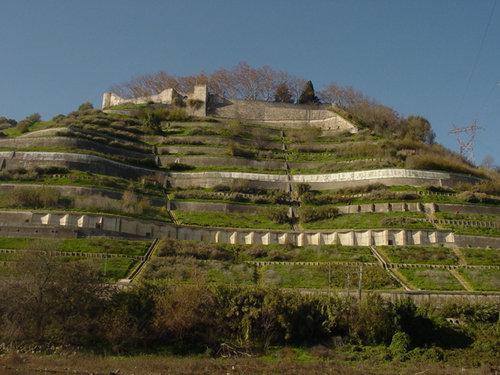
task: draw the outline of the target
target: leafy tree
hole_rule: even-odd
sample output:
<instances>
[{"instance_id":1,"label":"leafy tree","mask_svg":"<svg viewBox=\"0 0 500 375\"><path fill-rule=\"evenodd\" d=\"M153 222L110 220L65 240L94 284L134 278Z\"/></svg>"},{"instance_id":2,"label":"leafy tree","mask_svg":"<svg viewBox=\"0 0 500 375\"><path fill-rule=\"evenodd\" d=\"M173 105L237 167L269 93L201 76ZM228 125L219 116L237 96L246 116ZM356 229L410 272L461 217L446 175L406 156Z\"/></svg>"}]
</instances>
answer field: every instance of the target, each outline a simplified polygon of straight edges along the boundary
<instances>
[{"instance_id":1,"label":"leafy tree","mask_svg":"<svg viewBox=\"0 0 500 375\"><path fill-rule=\"evenodd\" d=\"M312 83L313 82L309 80L306 84L301 93L298 102L300 104L317 104L320 102L318 98L315 94L314 88Z\"/></svg>"},{"instance_id":2,"label":"leafy tree","mask_svg":"<svg viewBox=\"0 0 500 375\"><path fill-rule=\"evenodd\" d=\"M85 262L67 262L61 258L48 256L43 252L27 252L22 254L9 267L8 271L10 277L0 284L0 338L12 342L38 342L49 341L56 343L81 344L90 336L94 317L102 305L100 299L106 289L96 269Z\"/></svg>"},{"instance_id":3,"label":"leafy tree","mask_svg":"<svg viewBox=\"0 0 500 375\"><path fill-rule=\"evenodd\" d=\"M4 129L15 126L17 125L17 121L14 119L9 119L3 116L1 116L0 119L0 129Z\"/></svg>"},{"instance_id":4,"label":"leafy tree","mask_svg":"<svg viewBox=\"0 0 500 375\"><path fill-rule=\"evenodd\" d=\"M291 103L292 101L292 95L286 82L282 82L277 86L276 91L274 98L275 102Z\"/></svg>"},{"instance_id":5,"label":"leafy tree","mask_svg":"<svg viewBox=\"0 0 500 375\"><path fill-rule=\"evenodd\" d=\"M29 131L29 127L40 121L41 121L41 117L39 113L34 113L17 123L17 129L22 133L28 132Z\"/></svg>"},{"instance_id":6,"label":"leafy tree","mask_svg":"<svg viewBox=\"0 0 500 375\"><path fill-rule=\"evenodd\" d=\"M78 112L82 112L88 110L90 110L94 108L92 103L90 102L84 102L86 103L82 103L78 108Z\"/></svg>"},{"instance_id":7,"label":"leafy tree","mask_svg":"<svg viewBox=\"0 0 500 375\"><path fill-rule=\"evenodd\" d=\"M414 140L421 141L430 144L434 143L435 134L428 120L423 117L419 116L408 116L410 117L401 119L399 127L399 133L401 137L405 137L405 136Z\"/></svg>"}]
</instances>

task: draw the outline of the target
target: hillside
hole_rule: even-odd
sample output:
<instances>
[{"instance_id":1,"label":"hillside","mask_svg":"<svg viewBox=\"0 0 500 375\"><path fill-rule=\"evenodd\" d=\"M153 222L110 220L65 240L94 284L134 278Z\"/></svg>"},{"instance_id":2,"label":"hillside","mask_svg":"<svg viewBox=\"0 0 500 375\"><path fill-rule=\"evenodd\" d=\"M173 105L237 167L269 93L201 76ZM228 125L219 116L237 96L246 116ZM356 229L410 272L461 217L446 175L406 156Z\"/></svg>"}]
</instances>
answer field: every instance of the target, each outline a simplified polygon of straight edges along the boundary
<instances>
[{"instance_id":1,"label":"hillside","mask_svg":"<svg viewBox=\"0 0 500 375\"><path fill-rule=\"evenodd\" d=\"M412 138L385 137L346 119L334 107L255 102L206 96L206 87L195 96L179 99L174 105L175 92L155 98L171 104L152 103L150 99L131 103L116 96L105 95L105 110L86 108L32 124L27 129L7 128L0 139L0 234L2 241L0 259L7 265L19 249L51 249L61 256L100 259L100 267L112 267L107 278L128 280L138 274L146 278L166 277L174 269L186 268L181 280L187 281L200 272L212 283L260 284L288 288L345 290L347 274L355 286L360 264L364 268L362 289L397 291L498 291L500 287L500 236L498 175L491 171L476 168L438 144L428 145ZM105 238L133 241L141 251L109 250ZM141 244L156 239L167 239L148 247ZM95 238L103 239L100 249Z\"/></svg>"}]
</instances>

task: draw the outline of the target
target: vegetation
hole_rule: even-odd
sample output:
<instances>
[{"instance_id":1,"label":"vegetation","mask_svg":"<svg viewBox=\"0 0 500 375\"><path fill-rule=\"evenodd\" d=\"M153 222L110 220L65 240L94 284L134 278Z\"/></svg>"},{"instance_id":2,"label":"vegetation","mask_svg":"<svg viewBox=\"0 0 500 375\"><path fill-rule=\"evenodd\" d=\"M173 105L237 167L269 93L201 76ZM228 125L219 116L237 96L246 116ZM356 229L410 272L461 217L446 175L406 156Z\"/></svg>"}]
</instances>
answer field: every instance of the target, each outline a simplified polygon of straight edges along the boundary
<instances>
[{"instance_id":1,"label":"vegetation","mask_svg":"<svg viewBox=\"0 0 500 375\"><path fill-rule=\"evenodd\" d=\"M399 271L414 285L418 288L426 290L463 290L463 288L456 278L446 269L419 267L417 268L400 268Z\"/></svg>"}]
</instances>

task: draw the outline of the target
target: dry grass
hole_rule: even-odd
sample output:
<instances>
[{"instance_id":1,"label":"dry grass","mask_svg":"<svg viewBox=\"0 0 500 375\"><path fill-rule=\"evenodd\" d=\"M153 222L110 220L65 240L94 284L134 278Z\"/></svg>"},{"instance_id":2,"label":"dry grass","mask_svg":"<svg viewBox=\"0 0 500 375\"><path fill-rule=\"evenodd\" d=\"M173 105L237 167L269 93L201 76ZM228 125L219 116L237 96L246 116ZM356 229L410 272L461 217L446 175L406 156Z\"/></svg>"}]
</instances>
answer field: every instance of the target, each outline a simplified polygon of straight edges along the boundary
<instances>
[{"instance_id":1,"label":"dry grass","mask_svg":"<svg viewBox=\"0 0 500 375\"><path fill-rule=\"evenodd\" d=\"M465 366L440 362L411 360L411 361L388 360L376 356L369 358L361 358L365 355L376 354L371 352L355 355L339 352L335 350L325 349L320 353L312 347L309 353L303 354L291 348L286 349L274 355L262 358L240 358L212 359L204 356L200 357L141 356L125 357L106 357L80 354L62 355L33 355L17 354L13 356L9 354L0 357L0 373L5 374L52 373L69 374L85 374L106 375L110 374L131 375L169 374L173 375L196 374L301 374L327 374L350 375L373 374L402 374L406 375L421 374L449 375L454 374L495 374L500 368L486 365L478 367Z\"/></svg>"}]
</instances>

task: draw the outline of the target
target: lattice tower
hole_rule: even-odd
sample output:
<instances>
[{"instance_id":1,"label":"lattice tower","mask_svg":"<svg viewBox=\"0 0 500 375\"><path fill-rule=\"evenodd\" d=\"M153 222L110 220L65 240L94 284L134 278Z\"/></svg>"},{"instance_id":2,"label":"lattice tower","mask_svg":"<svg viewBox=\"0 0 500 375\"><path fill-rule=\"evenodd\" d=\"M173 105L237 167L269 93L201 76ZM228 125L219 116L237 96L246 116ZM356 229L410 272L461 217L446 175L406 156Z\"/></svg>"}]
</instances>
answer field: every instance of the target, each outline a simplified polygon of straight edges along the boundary
<instances>
[{"instance_id":1,"label":"lattice tower","mask_svg":"<svg viewBox=\"0 0 500 375\"><path fill-rule=\"evenodd\" d=\"M476 119L472 126L467 127L463 128L458 128L452 123L453 129L447 134L455 134L455 135L460 146L460 154L466 157L469 156L469 160L475 165L475 160L473 146L473 142L475 137L476 131L481 129L483 130L486 128L476 125ZM460 137L460 133L470 133L470 137L469 137L468 141L463 141Z\"/></svg>"}]
</instances>

